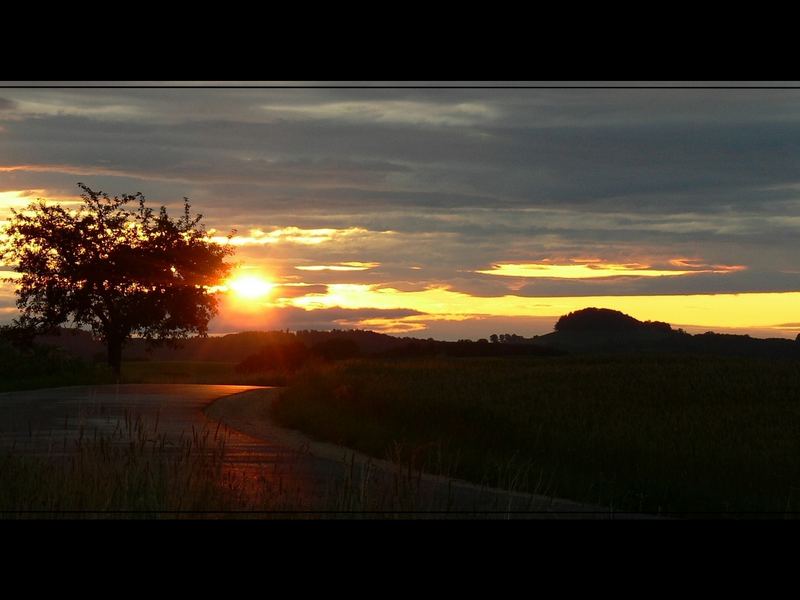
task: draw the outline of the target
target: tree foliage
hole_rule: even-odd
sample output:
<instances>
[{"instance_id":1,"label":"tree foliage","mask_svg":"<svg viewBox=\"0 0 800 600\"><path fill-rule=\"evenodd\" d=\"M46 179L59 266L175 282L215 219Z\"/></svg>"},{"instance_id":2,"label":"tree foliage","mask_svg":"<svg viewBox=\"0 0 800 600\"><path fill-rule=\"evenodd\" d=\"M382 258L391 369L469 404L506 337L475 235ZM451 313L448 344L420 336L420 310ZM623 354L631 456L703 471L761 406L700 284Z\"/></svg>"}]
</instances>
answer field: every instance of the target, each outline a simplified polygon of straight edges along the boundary
<instances>
[{"instance_id":1,"label":"tree foliage","mask_svg":"<svg viewBox=\"0 0 800 600\"><path fill-rule=\"evenodd\" d=\"M172 219L163 205L157 213L148 207L142 193L110 197L81 183L83 204L78 211L38 200L19 213L14 211L0 238L0 256L5 264L12 265L22 277L10 280L17 284L17 306L22 314L15 322L16 328L37 333L46 333L69 321L80 327L88 327L107 344L109 364L119 374L122 344L133 334L155 344L187 337L191 334L207 335L207 323L218 311L218 301L211 289L228 275L231 267L223 259L233 251L228 247L213 243L201 223L202 215L192 216L190 202L185 197L183 216Z\"/></svg>"}]
</instances>

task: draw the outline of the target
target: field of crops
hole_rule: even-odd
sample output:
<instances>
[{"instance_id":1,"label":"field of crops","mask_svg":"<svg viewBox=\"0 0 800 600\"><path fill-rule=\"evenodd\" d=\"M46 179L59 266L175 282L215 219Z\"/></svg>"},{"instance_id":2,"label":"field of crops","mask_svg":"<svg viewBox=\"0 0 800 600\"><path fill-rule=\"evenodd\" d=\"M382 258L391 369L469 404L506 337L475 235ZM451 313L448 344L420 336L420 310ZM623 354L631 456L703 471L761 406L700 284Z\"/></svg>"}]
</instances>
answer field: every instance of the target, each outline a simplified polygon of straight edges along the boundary
<instances>
[{"instance_id":1,"label":"field of crops","mask_svg":"<svg viewBox=\"0 0 800 600\"><path fill-rule=\"evenodd\" d=\"M311 369L294 379L274 407L275 419L324 440L345 444L379 457L403 455L433 471L493 485L523 489L629 510L661 512L767 512L786 516L800 509L800 362L790 361L652 355L648 356L499 358L374 361L354 361Z\"/></svg>"}]
</instances>

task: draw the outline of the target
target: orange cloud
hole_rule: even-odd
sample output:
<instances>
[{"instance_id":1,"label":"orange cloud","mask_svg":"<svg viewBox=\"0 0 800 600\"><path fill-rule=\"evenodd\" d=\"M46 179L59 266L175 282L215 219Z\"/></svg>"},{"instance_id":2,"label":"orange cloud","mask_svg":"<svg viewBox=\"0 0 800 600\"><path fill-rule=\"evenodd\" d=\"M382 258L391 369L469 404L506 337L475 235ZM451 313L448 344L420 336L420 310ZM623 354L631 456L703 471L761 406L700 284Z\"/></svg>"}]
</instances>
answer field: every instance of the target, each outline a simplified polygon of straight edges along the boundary
<instances>
[{"instance_id":1,"label":"orange cloud","mask_svg":"<svg viewBox=\"0 0 800 600\"><path fill-rule=\"evenodd\" d=\"M748 269L743 265L711 265L703 262L702 259L696 258L676 258L670 260L669 263L674 266L692 268L698 270L692 272L709 273L723 273L740 271Z\"/></svg>"}]
</instances>

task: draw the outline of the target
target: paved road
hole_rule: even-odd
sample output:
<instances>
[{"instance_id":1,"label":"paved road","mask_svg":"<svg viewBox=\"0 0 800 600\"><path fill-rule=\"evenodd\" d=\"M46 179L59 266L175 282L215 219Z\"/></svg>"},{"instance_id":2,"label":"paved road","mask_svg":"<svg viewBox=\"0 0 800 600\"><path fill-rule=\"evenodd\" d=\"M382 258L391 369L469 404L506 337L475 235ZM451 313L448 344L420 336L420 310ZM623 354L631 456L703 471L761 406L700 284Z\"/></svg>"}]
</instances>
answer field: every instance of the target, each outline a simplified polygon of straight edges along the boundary
<instances>
[{"instance_id":1,"label":"paved road","mask_svg":"<svg viewBox=\"0 0 800 600\"><path fill-rule=\"evenodd\" d=\"M146 436L162 439L178 448L188 439L204 440L209 447L225 439L224 467L228 476L238 478L253 490L279 489L287 501L285 508L313 509L334 507L343 511L360 509L401 511L411 509L431 511L512 511L512 516L520 516L522 510L530 516L569 516L575 517L592 508L568 502L553 503L545 498L520 494L514 495L452 483L437 482L411 474L393 473L367 466L311 455L298 448L232 430L207 417L202 411L217 398L264 389L250 386L173 384L129 384L121 385L71 387L0 393L0 450L57 459L69 455L77 440L117 434L119 444L129 443L121 432L139 429Z\"/></svg>"}]
</instances>

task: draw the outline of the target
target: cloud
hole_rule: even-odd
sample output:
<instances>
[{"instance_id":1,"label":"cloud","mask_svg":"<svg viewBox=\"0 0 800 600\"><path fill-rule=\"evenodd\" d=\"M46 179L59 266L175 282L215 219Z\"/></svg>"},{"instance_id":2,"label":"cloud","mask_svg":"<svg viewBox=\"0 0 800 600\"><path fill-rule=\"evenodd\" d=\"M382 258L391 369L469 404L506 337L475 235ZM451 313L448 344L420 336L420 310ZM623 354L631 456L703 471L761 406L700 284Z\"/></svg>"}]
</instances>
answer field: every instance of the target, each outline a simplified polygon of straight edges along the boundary
<instances>
[{"instance_id":1,"label":"cloud","mask_svg":"<svg viewBox=\"0 0 800 600\"><path fill-rule=\"evenodd\" d=\"M682 277L646 278L630 278L610 280L595 279L591 280L540 280L515 288L513 293L527 297L550 296L641 295L719 294L743 292L791 292L800 290L800 275L772 270L750 270L728 273L700 273Z\"/></svg>"},{"instance_id":2,"label":"cloud","mask_svg":"<svg viewBox=\"0 0 800 600\"><path fill-rule=\"evenodd\" d=\"M380 263L372 262L370 263L354 261L356 262L349 262L332 265L305 265L295 266L295 269L303 271L331 271L340 272L363 271L371 269L380 266Z\"/></svg>"},{"instance_id":3,"label":"cloud","mask_svg":"<svg viewBox=\"0 0 800 600\"><path fill-rule=\"evenodd\" d=\"M727 273L745 270L746 266L736 265L707 265L699 264L696 259L670 259L669 264L673 267L690 267L690 270L668 269L656 269L647 264L636 263L628 264L618 264L606 262L601 259L588 258L590 259L573 259L568 265L546 261L534 263L505 263L495 264L489 269L475 271L482 274L522 278L586 279L594 278L625 277L669 277L691 275L702 273Z\"/></svg>"},{"instance_id":4,"label":"cloud","mask_svg":"<svg viewBox=\"0 0 800 600\"><path fill-rule=\"evenodd\" d=\"M270 104L263 107L267 111L284 116L306 119L342 120L360 123L365 122L443 126L469 126L496 119L499 111L490 104L469 101L450 104L439 104L420 101L400 100L375 100L369 101L351 100L345 101L297 105L279 104Z\"/></svg>"},{"instance_id":5,"label":"cloud","mask_svg":"<svg viewBox=\"0 0 800 600\"><path fill-rule=\"evenodd\" d=\"M211 240L216 243L224 245L243 246L254 245L259 246L284 243L307 245L315 245L333 241L344 237L364 235L370 233L363 228L353 227L339 230L330 228L314 229L303 229L293 226L282 228L276 227L267 232L262 229L251 229L248 236L238 235L228 236L212 236Z\"/></svg>"},{"instance_id":6,"label":"cloud","mask_svg":"<svg viewBox=\"0 0 800 600\"><path fill-rule=\"evenodd\" d=\"M16 156L40 163L64 164L64 157L90 158L109 161L108 173L194 180L241 181L245 179L272 185L291 182L304 188L311 182L339 188L347 181L354 189L383 184L385 194L437 194L466 201L483 197L499 204L551 206L611 204L628 208L698 206L694 200L702 191L707 205L757 203L759 196L781 194L781 186L797 183L792 157L800 122L763 122L756 117L735 127L712 119L683 122L662 116L643 122L582 126L535 126L536 120L529 117L520 92L515 103L502 109L505 121L481 128L481 136L464 127L430 130L402 124L352 123L332 118L321 122L304 120L255 123L231 120L188 121L157 125L145 115L137 121L120 123L93 120L85 116L50 116L15 123L9 132ZM72 142L78 135L86 144L77 149ZM526 126L512 125L513 119L530 123ZM346 157L339 159L343 146L349 150ZM671 197L668 204L659 201L666 195ZM193 102L202 107L201 94Z\"/></svg>"},{"instance_id":7,"label":"cloud","mask_svg":"<svg viewBox=\"0 0 800 600\"><path fill-rule=\"evenodd\" d=\"M0 111L9 111L14 110L17 106L17 102L14 101L7 98L0 97Z\"/></svg>"},{"instance_id":8,"label":"cloud","mask_svg":"<svg viewBox=\"0 0 800 600\"><path fill-rule=\"evenodd\" d=\"M318 310L306 310L296 307L287 306L270 308L261 312L258 316L249 315L221 314L210 323L209 330L216 333L224 333L254 329L274 330L283 329L295 330L310 329L322 330L360 328L388 331L398 331L392 325L400 323L400 330L404 330L402 322L410 317L422 316L423 312L407 309L350 309L335 307ZM416 330L421 327L412 323L410 327Z\"/></svg>"},{"instance_id":9,"label":"cloud","mask_svg":"<svg viewBox=\"0 0 800 600\"><path fill-rule=\"evenodd\" d=\"M391 206L526 208L535 207L593 209L602 212L636 209L634 214L670 214L690 208L713 213L715 207L737 206L752 209L789 200L795 192L789 187L797 180L789 157L772 157L775 146L790 148L798 127L789 122L787 131L769 124L734 134L718 125L701 124L689 130L676 125L640 131L632 126L609 130L601 128L504 129L479 142L463 132L414 132L408 128L356 127L338 123L313 124L302 122L251 124L233 122L179 123L166 127L154 127L149 123L103 123L75 117L53 117L15 124L6 144L22 165L41 170L61 170L66 175L124 177L177 182L221 191L249 182L247 206L257 202L266 209L294 199L297 208ZM675 232L698 226L688 222L662 224ZM348 157L336 159L342 147L348 147ZM78 135L86 144L76 147L73 141ZM742 138L731 147L729 136Z\"/></svg>"}]
</instances>

